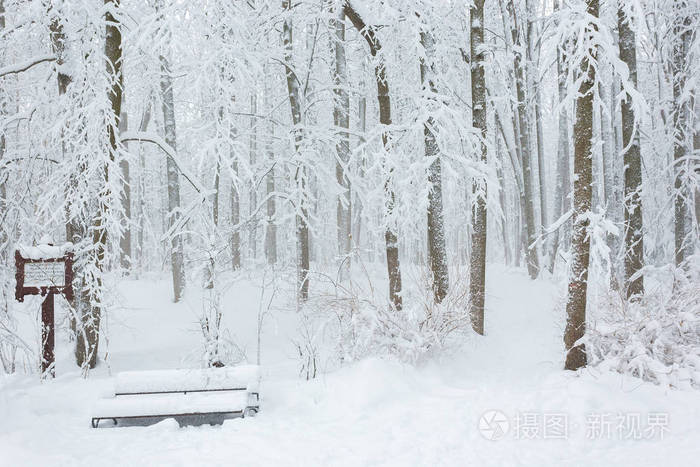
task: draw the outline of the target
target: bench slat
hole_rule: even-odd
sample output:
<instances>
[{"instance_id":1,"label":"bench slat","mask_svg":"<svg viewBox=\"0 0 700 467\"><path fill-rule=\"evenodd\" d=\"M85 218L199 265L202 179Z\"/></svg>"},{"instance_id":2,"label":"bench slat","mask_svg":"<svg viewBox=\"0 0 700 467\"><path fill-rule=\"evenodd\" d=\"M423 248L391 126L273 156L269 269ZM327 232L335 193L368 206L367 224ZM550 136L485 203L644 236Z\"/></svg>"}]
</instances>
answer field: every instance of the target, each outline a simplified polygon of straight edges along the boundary
<instances>
[{"instance_id":1,"label":"bench slat","mask_svg":"<svg viewBox=\"0 0 700 467\"><path fill-rule=\"evenodd\" d=\"M93 408L92 413L93 418L109 418L144 417L183 414L202 414L224 412L235 412L242 411L249 406L249 394L245 391L225 391L213 393L206 393L131 395L121 396L109 399L100 399Z\"/></svg>"},{"instance_id":2,"label":"bench slat","mask_svg":"<svg viewBox=\"0 0 700 467\"><path fill-rule=\"evenodd\" d=\"M200 369L123 372L118 374L115 383L115 395L132 394L167 393L226 390L233 389L246 389L251 392L257 392L260 378L259 366L255 365L243 365L235 367Z\"/></svg>"}]
</instances>

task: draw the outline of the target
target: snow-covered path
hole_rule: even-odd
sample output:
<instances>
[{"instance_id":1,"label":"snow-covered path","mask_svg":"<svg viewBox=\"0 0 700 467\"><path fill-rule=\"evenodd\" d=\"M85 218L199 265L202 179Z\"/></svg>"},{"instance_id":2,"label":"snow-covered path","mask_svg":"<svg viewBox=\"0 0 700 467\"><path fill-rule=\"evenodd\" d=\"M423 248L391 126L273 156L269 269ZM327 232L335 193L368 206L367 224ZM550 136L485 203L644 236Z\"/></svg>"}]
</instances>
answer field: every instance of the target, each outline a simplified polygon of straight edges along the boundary
<instances>
[{"instance_id":1,"label":"snow-covered path","mask_svg":"<svg viewBox=\"0 0 700 467\"><path fill-rule=\"evenodd\" d=\"M453 354L417 368L373 358L306 382L293 377L297 363L291 358L290 329L285 329L284 317L269 324L263 339L265 371L263 410L255 419L226 421L222 427L179 427L171 420L149 427L92 430L89 426L89 406L94 399L110 390L110 379L97 371L86 383L70 372L67 357L56 381L40 384L30 378L8 378L0 383L0 465L504 465L685 465L700 455L700 409L696 392L669 391L622 376L587 371L577 376L561 371L563 317L556 307L558 287L546 281L532 282L522 273L491 268L487 290L486 337L473 339ZM167 282L129 283L127 296L139 297L140 309L126 308L111 319L111 365L113 370L178 367L197 342L192 303L166 307ZM669 414L668 432L645 439L624 439L615 432L614 417L619 413L640 414L643 425L649 412ZM236 291L236 337L252 336L258 291L242 287ZM478 429L479 418L488 410L500 410L509 420L509 430L501 440L487 440ZM588 439L587 420L590 414L611 415L611 433ZM569 430L564 439L545 439L544 417L564 416ZM537 429L528 433L535 439L519 439L526 433L515 426L516 415L535 414ZM142 329L133 329L137 319L144 324Z\"/></svg>"}]
</instances>

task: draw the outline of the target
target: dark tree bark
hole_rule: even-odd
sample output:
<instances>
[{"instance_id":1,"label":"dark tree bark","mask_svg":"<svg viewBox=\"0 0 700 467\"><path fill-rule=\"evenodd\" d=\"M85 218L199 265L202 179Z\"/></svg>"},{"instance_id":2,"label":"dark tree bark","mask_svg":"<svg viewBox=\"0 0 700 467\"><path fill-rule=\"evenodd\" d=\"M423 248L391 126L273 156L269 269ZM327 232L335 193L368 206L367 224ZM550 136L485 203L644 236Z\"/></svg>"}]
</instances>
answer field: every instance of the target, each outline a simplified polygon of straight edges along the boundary
<instances>
[{"instance_id":1,"label":"dark tree bark","mask_svg":"<svg viewBox=\"0 0 700 467\"><path fill-rule=\"evenodd\" d=\"M477 196L474 208L470 266L470 314L473 329L479 334L484 335L485 266L486 262L487 221L487 211L486 204L487 188L484 180L483 191L475 186L475 191L482 191L482 195ZM480 139L479 148L480 159L485 163L487 159L486 136L487 127L486 116L486 90L484 70L483 42L484 26L484 0L475 0L474 5L470 12L470 42L471 70L472 120L472 126L478 130Z\"/></svg>"},{"instance_id":2,"label":"dark tree bark","mask_svg":"<svg viewBox=\"0 0 700 467\"><path fill-rule=\"evenodd\" d=\"M122 174L123 184L123 188L122 207L124 212L125 224L125 229L120 240L120 263L122 268L128 272L131 268L132 262L132 230L131 201L131 193L130 170L129 161L123 158L120 162L120 166ZM119 126L120 135L128 130L128 118L126 110L122 110Z\"/></svg>"},{"instance_id":3,"label":"dark tree bark","mask_svg":"<svg viewBox=\"0 0 700 467\"><path fill-rule=\"evenodd\" d=\"M269 131L271 136L266 143L267 160L270 167L266 176L266 194L267 198L266 205L266 214L265 253L268 264L273 265L277 262L277 236L276 213L275 180L275 158L272 143L275 137L275 123L270 121L270 127ZM270 101L271 97L271 90L268 84L270 81L266 70L266 83L264 99L266 112L272 113Z\"/></svg>"},{"instance_id":4,"label":"dark tree bark","mask_svg":"<svg viewBox=\"0 0 700 467\"><path fill-rule=\"evenodd\" d=\"M574 127L574 226L572 244L572 264L568 288L567 317L564 339L566 351L565 370L577 370L587 364L585 344L577 342L585 335L586 323L586 301L590 250L590 241L587 230L590 221L585 217L590 214L592 194L592 172L593 100L594 96L593 87L596 81L595 70L587 57L581 61L580 71L585 78L581 81L576 106L576 119ZM598 0L587 0L587 13L594 17L598 18L599 4ZM597 57L596 45L590 46L589 54L594 61Z\"/></svg>"},{"instance_id":5,"label":"dark tree bark","mask_svg":"<svg viewBox=\"0 0 700 467\"><path fill-rule=\"evenodd\" d=\"M389 176L385 184L387 219L388 223L385 233L386 254L389 284L390 299L394 307L398 310L402 309L401 284L401 275L397 234L391 226L391 219L395 201L395 194ZM379 108L379 120L381 125L387 126L391 124L391 105L389 87L384 64L380 60L375 67L375 75L377 86L377 96ZM381 51L381 44L376 35L375 27L367 26L361 17L352 7L348 1L344 3L344 12L346 16L369 45L371 56L376 57ZM387 153L392 152L388 132L384 131L381 136L384 148Z\"/></svg>"},{"instance_id":6,"label":"dark tree bark","mask_svg":"<svg viewBox=\"0 0 700 467\"><path fill-rule=\"evenodd\" d=\"M139 146L139 164L140 168L139 181L138 236L138 260L140 269L143 270L146 265L146 258L144 244L145 240L146 218L147 214L146 210L146 182L145 178L146 168L145 156L140 144ZM143 133L147 131L151 117L151 97L149 96L139 127L139 131Z\"/></svg>"},{"instance_id":7,"label":"dark tree bark","mask_svg":"<svg viewBox=\"0 0 700 467\"><path fill-rule=\"evenodd\" d=\"M641 195L642 172L639 135L639 130L635 126L635 116L631 98L628 94L621 104L621 113L624 161L624 233L625 251L624 255L625 277L625 283L627 298L644 293L643 279L641 275L635 279L631 278L642 270L644 263L642 202ZM630 74L629 81L637 88L636 37L631 23L631 19L626 17L622 4L618 10L618 25L620 58L627 66Z\"/></svg>"},{"instance_id":8,"label":"dark tree bark","mask_svg":"<svg viewBox=\"0 0 700 467\"><path fill-rule=\"evenodd\" d=\"M296 222L298 275L297 284L298 301L303 302L308 299L309 283L310 255L308 217L308 208L305 195L303 192L300 201L301 205L297 207ZM303 136L299 127L301 123L301 96L298 78L290 66L292 62L292 26L288 18L283 23L283 43L285 51L285 72L293 124L295 128L295 151L299 153ZM306 172L305 167L298 167L294 177L298 188L305 192L306 186ZM282 7L288 11L291 7L290 0L285 0Z\"/></svg>"},{"instance_id":9,"label":"dark tree bark","mask_svg":"<svg viewBox=\"0 0 700 467\"><path fill-rule=\"evenodd\" d=\"M70 76L62 71L65 63L66 47L66 38L60 16L54 16L50 25L51 46L54 53L56 55L58 92L59 96L65 95L72 80ZM78 216L72 215L70 202L68 202L65 209L66 215L65 227L66 235L66 241L78 244L86 234L85 228ZM76 317L80 312L84 296L82 292L84 288L84 282L81 274L75 274L73 286L77 293L73 294L73 298L69 303L74 312L70 314L69 320L71 330L74 334L77 328ZM71 175L69 182L70 187L66 191L74 190L77 184L77 180L76 175ZM61 148L63 159L65 160L68 149L64 138L62 138ZM65 135L65 128L61 128L61 132ZM73 197L66 196L67 200ZM50 14L56 14L52 10Z\"/></svg>"},{"instance_id":10,"label":"dark tree bark","mask_svg":"<svg viewBox=\"0 0 700 467\"><path fill-rule=\"evenodd\" d=\"M537 230L535 222L535 201L533 187L533 176L531 168L531 150L529 130L527 120L527 107L525 67L523 61L527 44L523 44L521 29L517 22L513 2L506 2L506 6L512 43L514 48L513 55L513 63L517 102L516 115L523 182L525 201L525 209L524 213L527 235L526 255L528 272L531 278L536 278L539 272L539 260L536 246L528 248L535 243Z\"/></svg>"},{"instance_id":11,"label":"dark tree bark","mask_svg":"<svg viewBox=\"0 0 700 467\"><path fill-rule=\"evenodd\" d=\"M107 131L109 147L109 160L114 163L118 149L118 141L117 137L121 113L123 78L121 69L122 59L122 41L118 22L112 13L120 7L119 0L105 0L106 11L105 20L106 34L105 45L106 71L110 79L110 89L108 93L112 113L107 124ZM97 361L100 325L102 311L101 294L98 290L92 290L89 302L85 304L81 319L81 331L76 334L76 362L82 368L95 368ZM107 230L104 222L108 215L109 208L105 201L102 197L99 202L99 212L94 216L92 228L93 229L94 267L98 272L94 286L99 290L102 286L102 274L105 270L105 252L107 244ZM104 163L103 176L106 186L109 181L108 164Z\"/></svg>"},{"instance_id":12,"label":"dark tree bark","mask_svg":"<svg viewBox=\"0 0 700 467\"><path fill-rule=\"evenodd\" d=\"M166 160L168 203L168 230L170 230L172 280L173 284L174 301L178 302L181 298L184 291L185 283L184 260L184 248L181 233L173 230L181 218L180 209L180 189L179 172L176 164L169 156ZM173 86L170 68L167 57L160 55L161 71L160 87L161 89L163 117L166 143L177 152L176 124L174 106Z\"/></svg>"},{"instance_id":13,"label":"dark tree bark","mask_svg":"<svg viewBox=\"0 0 700 467\"><path fill-rule=\"evenodd\" d=\"M428 171L428 180L430 187L428 195L427 226L428 248L428 257L432 275L432 283L434 299L438 303L442 302L448 292L449 286L449 276L445 240L445 234L443 212L441 163L440 152L436 139L436 122L431 115L424 125L425 157L433 159ZM420 65L422 85L428 88L431 94L436 95L437 91L434 79L435 74L434 59L434 39L430 32L421 32L421 41L425 51L426 61L422 60Z\"/></svg>"}]
</instances>

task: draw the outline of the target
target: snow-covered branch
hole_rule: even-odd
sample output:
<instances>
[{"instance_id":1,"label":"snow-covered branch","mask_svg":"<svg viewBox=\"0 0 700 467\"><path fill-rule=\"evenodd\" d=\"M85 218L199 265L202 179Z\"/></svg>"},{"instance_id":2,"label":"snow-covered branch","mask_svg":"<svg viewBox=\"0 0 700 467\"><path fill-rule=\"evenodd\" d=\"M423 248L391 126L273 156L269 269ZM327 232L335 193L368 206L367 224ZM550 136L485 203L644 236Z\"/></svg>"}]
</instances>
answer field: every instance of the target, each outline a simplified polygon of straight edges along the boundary
<instances>
[{"instance_id":1,"label":"snow-covered branch","mask_svg":"<svg viewBox=\"0 0 700 467\"><path fill-rule=\"evenodd\" d=\"M26 71L34 66L44 62L48 62L55 61L56 57L52 55L44 55L42 56L34 57L30 59L17 63L0 68L0 77L13 74L17 74Z\"/></svg>"}]
</instances>

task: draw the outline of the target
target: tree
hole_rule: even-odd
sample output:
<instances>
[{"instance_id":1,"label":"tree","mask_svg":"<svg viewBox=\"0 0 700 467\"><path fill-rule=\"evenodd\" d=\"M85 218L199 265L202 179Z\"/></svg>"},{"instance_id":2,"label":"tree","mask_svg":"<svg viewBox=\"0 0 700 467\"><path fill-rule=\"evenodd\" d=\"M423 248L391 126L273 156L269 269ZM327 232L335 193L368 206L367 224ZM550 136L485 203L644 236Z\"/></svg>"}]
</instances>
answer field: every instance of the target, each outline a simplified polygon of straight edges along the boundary
<instances>
[{"instance_id":1,"label":"tree","mask_svg":"<svg viewBox=\"0 0 700 467\"><path fill-rule=\"evenodd\" d=\"M485 163L487 159L486 140L487 135L486 108L486 87L484 71L484 0L475 0L474 5L470 12L470 41L471 73L472 113L472 125L478 132L479 141L477 146L480 159ZM476 183L475 190L477 196L474 209L470 267L470 312L473 329L479 334L484 335L484 314L486 247L487 233L487 210L486 205L487 187L485 181L482 186Z\"/></svg>"},{"instance_id":2,"label":"tree","mask_svg":"<svg viewBox=\"0 0 700 467\"><path fill-rule=\"evenodd\" d=\"M642 181L642 171L638 124L635 120L635 113L631 95L627 95L621 104L621 113L624 161L624 252L625 285L627 297L643 294L644 290L643 278L640 273L644 264L643 231L643 216L641 195ZM620 0L618 11L619 48L621 60L626 64L629 71L629 81L636 90L637 81L636 35L633 28L632 18L626 11L624 0Z\"/></svg>"},{"instance_id":3,"label":"tree","mask_svg":"<svg viewBox=\"0 0 700 467\"><path fill-rule=\"evenodd\" d=\"M100 196L98 202L98 211L94 216L91 229L92 235L94 282L90 290L89 300L84 304L81 316L81 325L76 337L76 362L81 368L96 367L99 342L99 335L103 304L102 290L103 282L102 274L106 271L105 256L107 245L107 235L106 220L109 215L109 206L104 196ZM122 41L119 23L114 15L120 7L119 0L105 0L105 46L104 46L106 73L109 78L108 98L112 114L107 116L106 126L109 148L109 161L113 163L117 159L119 123L121 115L123 81L122 68ZM101 169L105 187L109 187L109 165L105 163Z\"/></svg>"},{"instance_id":4,"label":"tree","mask_svg":"<svg viewBox=\"0 0 700 467\"><path fill-rule=\"evenodd\" d=\"M334 51L335 64L334 75L334 98L333 115L338 139L336 145L336 180L342 191L338 196L337 205L337 221L338 253L343 263L341 270L342 276L349 277L350 269L350 254L352 247L352 235L351 231L352 217L352 201L350 181L346 173L350 160L350 136L348 131L350 124L350 106L347 88L348 79L345 46L345 14L339 4L334 13L335 17L333 21L335 30Z\"/></svg>"},{"instance_id":5,"label":"tree","mask_svg":"<svg viewBox=\"0 0 700 467\"><path fill-rule=\"evenodd\" d=\"M131 209L131 187L129 159L123 158L120 162L122 181L123 179L123 187L122 208L124 212L125 222L125 229L120 239L120 259L121 267L127 271L131 268L132 262L132 241L131 226L132 222ZM126 111L122 111L119 124L119 133L121 134L128 131L128 117ZM126 107L123 103L121 107Z\"/></svg>"},{"instance_id":6,"label":"tree","mask_svg":"<svg viewBox=\"0 0 700 467\"><path fill-rule=\"evenodd\" d=\"M672 115L673 119L673 134L675 218L675 230L674 241L676 266L680 266L688 256L688 227L686 222L689 194L684 180L690 175L690 165L687 158L692 151L692 131L690 127L690 100L687 94L686 84L689 75L688 68L688 52L693 31L691 17L690 4L685 0L680 0L673 3L672 69L673 103Z\"/></svg>"},{"instance_id":7,"label":"tree","mask_svg":"<svg viewBox=\"0 0 700 467\"><path fill-rule=\"evenodd\" d=\"M385 238L387 265L389 281L389 293L391 302L398 311L402 308L401 285L401 274L399 258L398 239L395 231L391 224L393 211L395 203L395 193L391 185L390 175L384 184L386 201L387 226L385 230ZM377 87L377 95L379 110L379 121L381 125L391 125L391 100L384 62L381 58L375 65L375 76ZM345 15L368 44L372 57L376 58L381 53L382 47L374 27L366 25L362 18L347 0L344 4L344 11ZM391 144L388 132L385 128L382 134L383 147L387 154L391 154Z\"/></svg>"},{"instance_id":8,"label":"tree","mask_svg":"<svg viewBox=\"0 0 700 467\"><path fill-rule=\"evenodd\" d=\"M526 252L527 268L531 278L536 278L539 272L539 260L535 244L537 232L535 214L534 178L531 168L531 145L527 114L526 79L526 70L523 61L527 44L523 44L523 35L514 10L514 2L505 2L504 17L508 25L506 40L511 42L513 50L513 65L517 107L515 108L514 127L518 137L524 194L525 210L523 214L525 218L526 238Z\"/></svg>"},{"instance_id":9,"label":"tree","mask_svg":"<svg viewBox=\"0 0 700 467\"><path fill-rule=\"evenodd\" d=\"M594 62L597 58L597 47L592 41L591 36L597 27L589 22L585 27L584 36L575 40L584 40L583 48L586 52L580 57L579 69L581 77L576 104L576 118L574 128L574 219L572 242L572 255L568 288L567 319L564 337L566 352L565 369L576 370L587 364L585 345L578 341L584 336L586 327L586 311L590 247L590 238L588 234L590 218L592 191L592 174L593 112L594 86L596 82L596 68ZM598 0L586 0L587 14L597 19L599 10Z\"/></svg>"},{"instance_id":10,"label":"tree","mask_svg":"<svg viewBox=\"0 0 700 467\"><path fill-rule=\"evenodd\" d=\"M301 165L296 168L295 179L297 186L301 191L295 217L297 241L297 265L298 269L297 284L298 300L302 302L308 300L310 258L308 217L309 217L305 191L307 180L306 167ZM300 150L303 136L300 126L301 122L300 81L292 69L292 27L290 19L286 15L283 27L283 43L285 55L285 73L294 131L294 139L295 151L298 155ZM285 0L282 6L287 11L291 11L291 1Z\"/></svg>"},{"instance_id":11,"label":"tree","mask_svg":"<svg viewBox=\"0 0 700 467\"><path fill-rule=\"evenodd\" d=\"M428 255L432 277L432 283L434 299L438 303L442 302L448 292L449 286L449 275L445 242L445 234L443 214L442 183L440 148L437 143L437 125L434 116L430 115L424 125L425 157L433 160L428 169L428 180L430 188L428 195L427 224ZM436 73L434 59L435 49L434 38L430 31L424 30L421 34L421 40L425 53L425 59L421 61L420 67L422 84L434 99L437 92L435 81Z\"/></svg>"},{"instance_id":12,"label":"tree","mask_svg":"<svg viewBox=\"0 0 700 467\"><path fill-rule=\"evenodd\" d=\"M179 173L176 163L169 156L166 161L168 204L168 232L170 240L170 260L171 264L174 301L178 302L183 296L185 284L184 257L184 249L182 236L179 230L181 217L180 206L180 186ZM177 137L172 74L168 57L164 51L159 57L161 74L160 79L161 101L162 107L165 142L175 151L177 151ZM170 30L166 28L166 36L170 37Z\"/></svg>"},{"instance_id":13,"label":"tree","mask_svg":"<svg viewBox=\"0 0 700 467\"><path fill-rule=\"evenodd\" d=\"M555 208L555 220L560 218L563 213L568 212L570 205L571 184L570 177L569 123L567 106L563 104L566 99L566 69L565 71L566 57L559 48L557 51L557 81L558 99L560 107L558 114L557 172L557 181L555 189L554 210ZM557 253L561 240L560 229L556 229L553 234L549 255L550 263L550 272L554 269ZM555 0L554 7L557 11L559 8L559 2Z\"/></svg>"}]
</instances>

